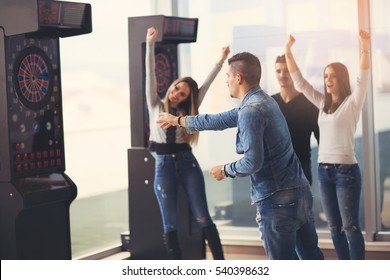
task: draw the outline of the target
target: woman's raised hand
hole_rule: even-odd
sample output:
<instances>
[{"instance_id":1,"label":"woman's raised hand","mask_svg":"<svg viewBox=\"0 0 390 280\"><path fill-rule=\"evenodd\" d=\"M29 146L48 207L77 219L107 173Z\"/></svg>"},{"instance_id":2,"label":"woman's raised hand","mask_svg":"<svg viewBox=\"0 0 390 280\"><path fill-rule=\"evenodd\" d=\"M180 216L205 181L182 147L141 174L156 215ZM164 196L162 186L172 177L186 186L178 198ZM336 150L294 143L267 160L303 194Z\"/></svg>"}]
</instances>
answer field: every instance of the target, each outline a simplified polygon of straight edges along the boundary
<instances>
[{"instance_id":1,"label":"woman's raised hand","mask_svg":"<svg viewBox=\"0 0 390 280\"><path fill-rule=\"evenodd\" d=\"M366 51L368 51L370 48L370 33L366 31L362 30L360 30L359 34L359 38L361 46L361 50Z\"/></svg>"},{"instance_id":2,"label":"woman's raised hand","mask_svg":"<svg viewBox=\"0 0 390 280\"><path fill-rule=\"evenodd\" d=\"M226 60L228 55L229 55L230 51L230 47L228 46L222 48L222 53L220 61L220 63L222 66L225 60Z\"/></svg>"},{"instance_id":3,"label":"woman's raised hand","mask_svg":"<svg viewBox=\"0 0 390 280\"><path fill-rule=\"evenodd\" d=\"M156 39L158 34L158 29L155 27L151 27L147 29L146 40L148 42L155 42Z\"/></svg>"},{"instance_id":4,"label":"woman's raised hand","mask_svg":"<svg viewBox=\"0 0 390 280\"><path fill-rule=\"evenodd\" d=\"M285 48L286 52L290 52L291 50L292 45L295 43L295 38L290 34L287 41L285 45Z\"/></svg>"}]
</instances>

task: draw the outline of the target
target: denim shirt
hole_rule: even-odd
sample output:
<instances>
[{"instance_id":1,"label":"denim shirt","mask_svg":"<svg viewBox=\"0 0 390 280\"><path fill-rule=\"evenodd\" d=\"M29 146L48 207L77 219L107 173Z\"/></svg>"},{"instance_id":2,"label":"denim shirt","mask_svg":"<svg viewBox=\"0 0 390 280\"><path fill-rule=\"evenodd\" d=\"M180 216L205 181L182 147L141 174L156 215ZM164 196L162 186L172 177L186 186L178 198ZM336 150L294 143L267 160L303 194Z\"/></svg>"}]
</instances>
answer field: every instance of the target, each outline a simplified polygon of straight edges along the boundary
<instances>
[{"instance_id":1,"label":"denim shirt","mask_svg":"<svg viewBox=\"0 0 390 280\"><path fill-rule=\"evenodd\" d=\"M211 130L223 130L228 128L237 127L236 142L236 152L244 156L240 159L226 165L226 170L228 174L239 177L250 176L251 182L251 198L252 204L260 201L279 191L289 189L310 186L303 172L298 159L294 152L287 124L283 115L274 99L267 94L258 85L249 91L242 101L240 107L218 114L203 114L195 116L185 116L187 133L192 133L196 131Z\"/></svg>"}]
</instances>

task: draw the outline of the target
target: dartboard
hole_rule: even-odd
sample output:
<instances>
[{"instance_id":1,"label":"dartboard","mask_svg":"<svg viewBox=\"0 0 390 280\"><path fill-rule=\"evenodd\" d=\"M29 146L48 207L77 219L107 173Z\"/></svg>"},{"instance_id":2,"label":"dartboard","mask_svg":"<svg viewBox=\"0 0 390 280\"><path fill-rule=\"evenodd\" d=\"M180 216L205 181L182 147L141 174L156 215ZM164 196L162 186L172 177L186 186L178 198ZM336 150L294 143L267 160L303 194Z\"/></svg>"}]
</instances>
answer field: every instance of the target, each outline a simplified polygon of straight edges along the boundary
<instances>
[{"instance_id":1,"label":"dartboard","mask_svg":"<svg viewBox=\"0 0 390 280\"><path fill-rule=\"evenodd\" d=\"M163 45L156 46L155 53L156 77L157 81L157 91L160 97L163 98L170 85L177 76L176 63L177 59L176 54L176 45Z\"/></svg>"},{"instance_id":2,"label":"dartboard","mask_svg":"<svg viewBox=\"0 0 390 280\"><path fill-rule=\"evenodd\" d=\"M156 60L156 69L157 89L158 93L161 94L165 92L168 88L171 81L171 68L170 63L167 57L164 55L160 53L161 54L156 54L155 58Z\"/></svg>"},{"instance_id":3,"label":"dartboard","mask_svg":"<svg viewBox=\"0 0 390 280\"><path fill-rule=\"evenodd\" d=\"M52 79L53 74L50 60L43 50L35 46L31 46L21 51L15 62L13 75L14 77L14 83L18 97L24 105L32 109L38 109L44 106L51 95L53 86Z\"/></svg>"}]
</instances>

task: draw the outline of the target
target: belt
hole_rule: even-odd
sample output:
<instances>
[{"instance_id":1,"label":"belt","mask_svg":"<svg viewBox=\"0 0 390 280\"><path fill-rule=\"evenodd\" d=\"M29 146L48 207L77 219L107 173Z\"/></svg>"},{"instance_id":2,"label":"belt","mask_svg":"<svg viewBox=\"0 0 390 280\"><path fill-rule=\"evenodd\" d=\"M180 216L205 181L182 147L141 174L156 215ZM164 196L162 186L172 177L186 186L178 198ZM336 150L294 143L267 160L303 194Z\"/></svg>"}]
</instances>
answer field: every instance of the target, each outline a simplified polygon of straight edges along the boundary
<instances>
[{"instance_id":1,"label":"belt","mask_svg":"<svg viewBox=\"0 0 390 280\"><path fill-rule=\"evenodd\" d=\"M157 153L158 154L174 154L185 151L191 151L191 146L187 143L157 143L152 141L149 146L149 150Z\"/></svg>"},{"instance_id":2,"label":"belt","mask_svg":"<svg viewBox=\"0 0 390 280\"><path fill-rule=\"evenodd\" d=\"M342 164L338 164L326 163L319 163L319 165L327 168L333 167L336 168L340 167Z\"/></svg>"}]
</instances>

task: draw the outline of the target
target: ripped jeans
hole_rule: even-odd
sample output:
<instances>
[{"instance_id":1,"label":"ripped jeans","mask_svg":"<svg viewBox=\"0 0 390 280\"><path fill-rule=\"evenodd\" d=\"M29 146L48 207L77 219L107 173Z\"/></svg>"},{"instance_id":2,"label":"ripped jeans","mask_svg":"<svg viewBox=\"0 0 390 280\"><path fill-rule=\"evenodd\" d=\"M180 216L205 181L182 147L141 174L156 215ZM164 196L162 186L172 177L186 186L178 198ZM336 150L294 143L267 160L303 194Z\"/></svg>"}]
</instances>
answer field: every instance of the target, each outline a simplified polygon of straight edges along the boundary
<instances>
[{"instance_id":1,"label":"ripped jeans","mask_svg":"<svg viewBox=\"0 0 390 280\"><path fill-rule=\"evenodd\" d=\"M174 154L159 154L155 156L156 161L155 168L154 190L158 201L162 218L164 233L178 230L178 196L179 186L181 185L187 197L194 218L202 228L212 225L213 223L208 210L205 188L205 183L203 174L195 157L191 151L184 151Z\"/></svg>"},{"instance_id":2,"label":"ripped jeans","mask_svg":"<svg viewBox=\"0 0 390 280\"><path fill-rule=\"evenodd\" d=\"M358 164L327 164L319 163L318 172L320 187L319 185L322 206L327 218L334 246L339 259L365 259L365 249L364 240L359 223L359 206L361 190L361 174Z\"/></svg>"},{"instance_id":3,"label":"ripped jeans","mask_svg":"<svg viewBox=\"0 0 390 280\"><path fill-rule=\"evenodd\" d=\"M306 187L284 190L274 193L269 197L257 203L257 213L256 220L260 229L264 246L269 259L284 260L294 260L297 253L299 259L310 260L320 260L324 259L323 253L318 246L318 238L315 227L312 209L313 203L313 198L309 186Z\"/></svg>"}]
</instances>

